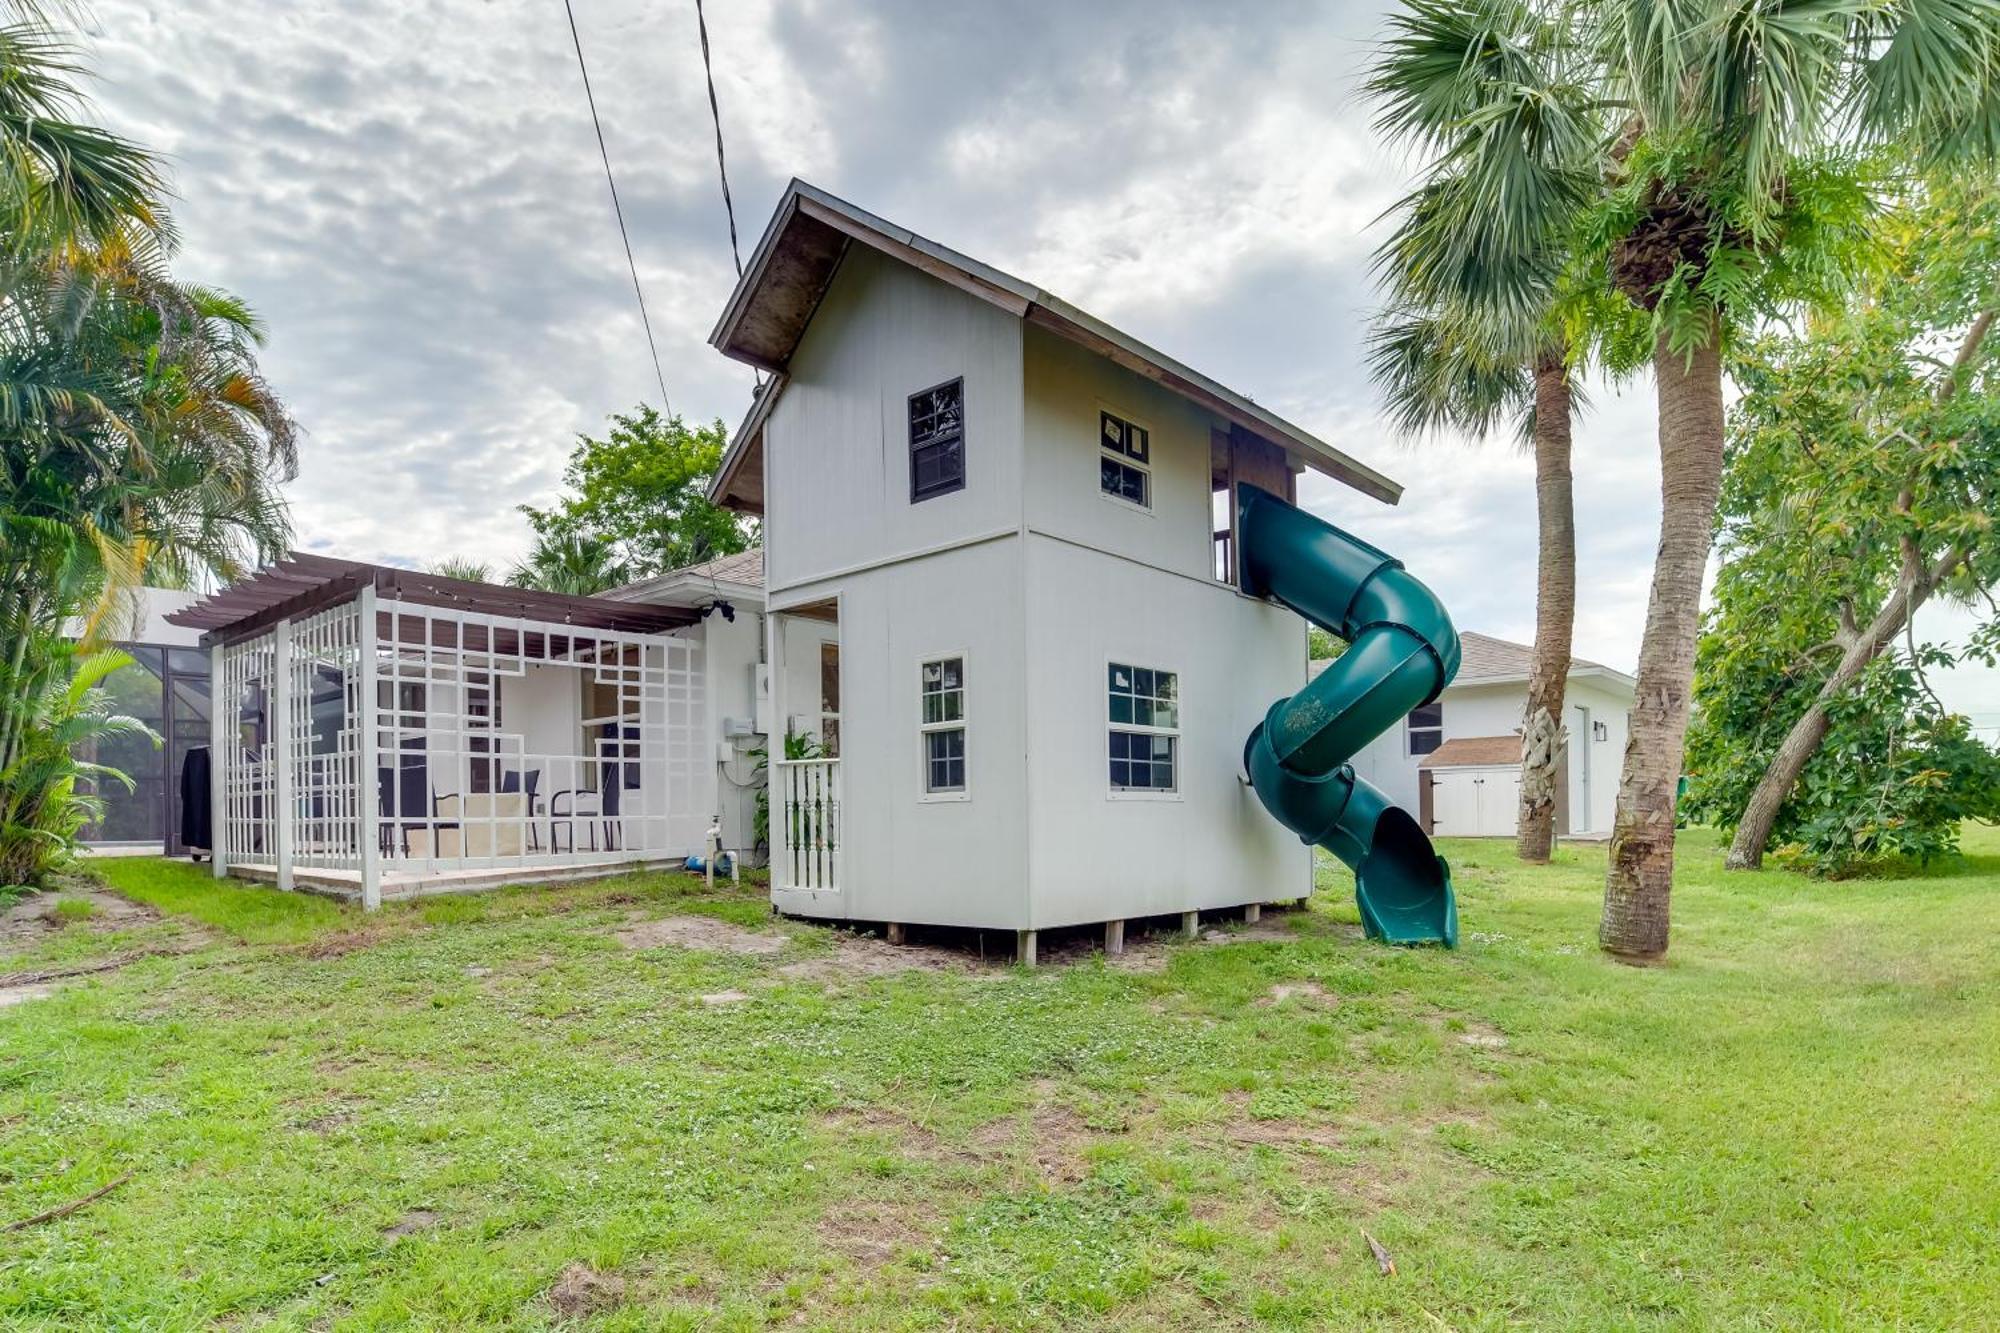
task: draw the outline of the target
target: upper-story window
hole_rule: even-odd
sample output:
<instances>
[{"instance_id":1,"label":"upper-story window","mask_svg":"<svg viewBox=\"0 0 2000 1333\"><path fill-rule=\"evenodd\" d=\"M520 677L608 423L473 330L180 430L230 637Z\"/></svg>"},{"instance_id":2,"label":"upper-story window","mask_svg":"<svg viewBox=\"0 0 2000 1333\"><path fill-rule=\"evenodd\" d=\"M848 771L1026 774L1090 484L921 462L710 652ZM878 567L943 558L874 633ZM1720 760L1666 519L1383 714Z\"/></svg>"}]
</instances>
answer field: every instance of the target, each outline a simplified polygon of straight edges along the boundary
<instances>
[{"instance_id":1,"label":"upper-story window","mask_svg":"<svg viewBox=\"0 0 2000 1333\"><path fill-rule=\"evenodd\" d=\"M1406 723L1407 753L1412 756L1426 755L1438 749L1442 742L1442 703L1436 701L1417 707L1408 715Z\"/></svg>"},{"instance_id":2,"label":"upper-story window","mask_svg":"<svg viewBox=\"0 0 2000 1333\"><path fill-rule=\"evenodd\" d=\"M912 503L960 490L965 486L963 377L911 395L908 401L911 493Z\"/></svg>"},{"instance_id":3,"label":"upper-story window","mask_svg":"<svg viewBox=\"0 0 2000 1333\"><path fill-rule=\"evenodd\" d=\"M1150 431L1107 411L1100 413L1100 488L1104 495L1144 508L1151 508L1150 469Z\"/></svg>"}]
</instances>

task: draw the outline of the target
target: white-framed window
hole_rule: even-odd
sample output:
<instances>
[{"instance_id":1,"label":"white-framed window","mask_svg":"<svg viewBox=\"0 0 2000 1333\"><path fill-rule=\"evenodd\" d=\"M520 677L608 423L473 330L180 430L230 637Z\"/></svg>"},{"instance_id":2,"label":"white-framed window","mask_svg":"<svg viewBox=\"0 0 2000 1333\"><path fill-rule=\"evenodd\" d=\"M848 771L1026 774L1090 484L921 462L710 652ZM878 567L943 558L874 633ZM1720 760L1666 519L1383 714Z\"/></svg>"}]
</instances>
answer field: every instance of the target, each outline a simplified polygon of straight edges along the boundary
<instances>
[{"instance_id":1,"label":"white-framed window","mask_svg":"<svg viewBox=\"0 0 2000 1333\"><path fill-rule=\"evenodd\" d=\"M1100 410L1100 489L1104 496L1150 511L1152 504L1150 469L1150 430L1107 410Z\"/></svg>"},{"instance_id":2,"label":"white-framed window","mask_svg":"<svg viewBox=\"0 0 2000 1333\"><path fill-rule=\"evenodd\" d=\"M919 674L920 718L919 724L925 800L963 800L967 798L965 689L965 654L957 653L922 661Z\"/></svg>"},{"instance_id":3,"label":"white-framed window","mask_svg":"<svg viewBox=\"0 0 2000 1333\"><path fill-rule=\"evenodd\" d=\"M1441 701L1434 701L1414 709L1406 718L1406 746L1408 755L1414 757L1430 754L1442 744L1443 717Z\"/></svg>"},{"instance_id":4,"label":"white-framed window","mask_svg":"<svg viewBox=\"0 0 2000 1333\"><path fill-rule=\"evenodd\" d=\"M1170 797L1178 795L1179 743L1182 717L1176 672L1111 661L1107 674L1107 748L1109 789L1112 797Z\"/></svg>"}]
</instances>

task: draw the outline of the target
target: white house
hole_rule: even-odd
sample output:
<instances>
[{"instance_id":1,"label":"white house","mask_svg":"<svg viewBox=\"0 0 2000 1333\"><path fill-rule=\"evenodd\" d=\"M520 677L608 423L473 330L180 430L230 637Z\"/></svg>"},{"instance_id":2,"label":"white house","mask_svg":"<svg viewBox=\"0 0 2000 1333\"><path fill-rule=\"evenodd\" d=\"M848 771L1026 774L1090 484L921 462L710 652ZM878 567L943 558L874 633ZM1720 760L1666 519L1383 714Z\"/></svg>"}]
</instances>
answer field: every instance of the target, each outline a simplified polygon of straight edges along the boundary
<instances>
[{"instance_id":1,"label":"white house","mask_svg":"<svg viewBox=\"0 0 2000 1333\"><path fill-rule=\"evenodd\" d=\"M1389 479L1243 397L1036 288L796 181L784 197L710 340L724 353L770 374L729 449L711 495L763 520L771 725L816 736L822 757L773 765L773 901L783 911L818 917L1017 930L1030 957L1037 929L1103 922L1112 940L1126 918L1240 907L1301 897L1312 888L1312 852L1267 814L1242 778L1245 739L1271 704L1307 681L1305 623L1292 613L1234 587L1232 548L1238 482L1292 499L1296 473L1308 467L1389 503L1401 493Z\"/></svg>"},{"instance_id":2,"label":"white house","mask_svg":"<svg viewBox=\"0 0 2000 1333\"><path fill-rule=\"evenodd\" d=\"M1461 630L1462 663L1458 675L1437 701L1412 713L1401 727L1381 735L1352 760L1355 770L1419 817L1427 832L1442 836L1512 836L1516 829L1519 794L1520 735L1533 650L1526 645ZM1610 832L1635 683L1630 675L1578 657L1572 664L1565 697L1567 783L1558 789L1557 830L1560 835L1604 837Z\"/></svg>"}]
</instances>

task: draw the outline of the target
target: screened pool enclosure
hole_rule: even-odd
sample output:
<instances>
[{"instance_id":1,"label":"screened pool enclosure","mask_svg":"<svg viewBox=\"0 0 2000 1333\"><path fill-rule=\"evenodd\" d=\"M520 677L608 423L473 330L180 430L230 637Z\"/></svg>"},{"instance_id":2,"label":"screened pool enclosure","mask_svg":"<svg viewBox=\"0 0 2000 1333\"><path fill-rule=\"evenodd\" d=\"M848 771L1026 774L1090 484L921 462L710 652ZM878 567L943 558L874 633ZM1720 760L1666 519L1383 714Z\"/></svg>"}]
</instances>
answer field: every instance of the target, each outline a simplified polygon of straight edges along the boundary
<instances>
[{"instance_id":1,"label":"screened pool enclosure","mask_svg":"<svg viewBox=\"0 0 2000 1333\"><path fill-rule=\"evenodd\" d=\"M175 615L175 621L205 629L214 680L211 781L217 871L356 896L370 906L394 896L594 873L682 858L700 849L714 812L714 760L709 752L702 641L683 609L546 594L307 556L296 556Z\"/></svg>"}]
</instances>

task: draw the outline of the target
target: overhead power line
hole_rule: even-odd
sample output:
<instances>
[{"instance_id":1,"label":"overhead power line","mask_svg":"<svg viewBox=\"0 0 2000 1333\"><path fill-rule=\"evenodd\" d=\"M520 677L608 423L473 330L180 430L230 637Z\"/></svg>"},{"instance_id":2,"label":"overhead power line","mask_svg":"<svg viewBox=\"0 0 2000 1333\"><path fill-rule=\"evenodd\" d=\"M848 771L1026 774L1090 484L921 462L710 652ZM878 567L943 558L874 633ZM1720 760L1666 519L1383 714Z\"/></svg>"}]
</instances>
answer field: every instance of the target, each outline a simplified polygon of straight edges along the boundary
<instances>
[{"instance_id":1,"label":"overhead power line","mask_svg":"<svg viewBox=\"0 0 2000 1333\"><path fill-rule=\"evenodd\" d=\"M571 0L563 0L584 89L598 143L616 220L621 237L645 334L661 393L663 411L671 417L671 410L662 367L635 262L599 115L596 107Z\"/></svg>"},{"instance_id":2,"label":"overhead power line","mask_svg":"<svg viewBox=\"0 0 2000 1333\"><path fill-rule=\"evenodd\" d=\"M709 40L702 0L695 0L707 91L715 133L715 144L722 194L727 216L729 235L736 272L740 279L743 273L736 222L727 174L723 135L712 69Z\"/></svg>"}]
</instances>

